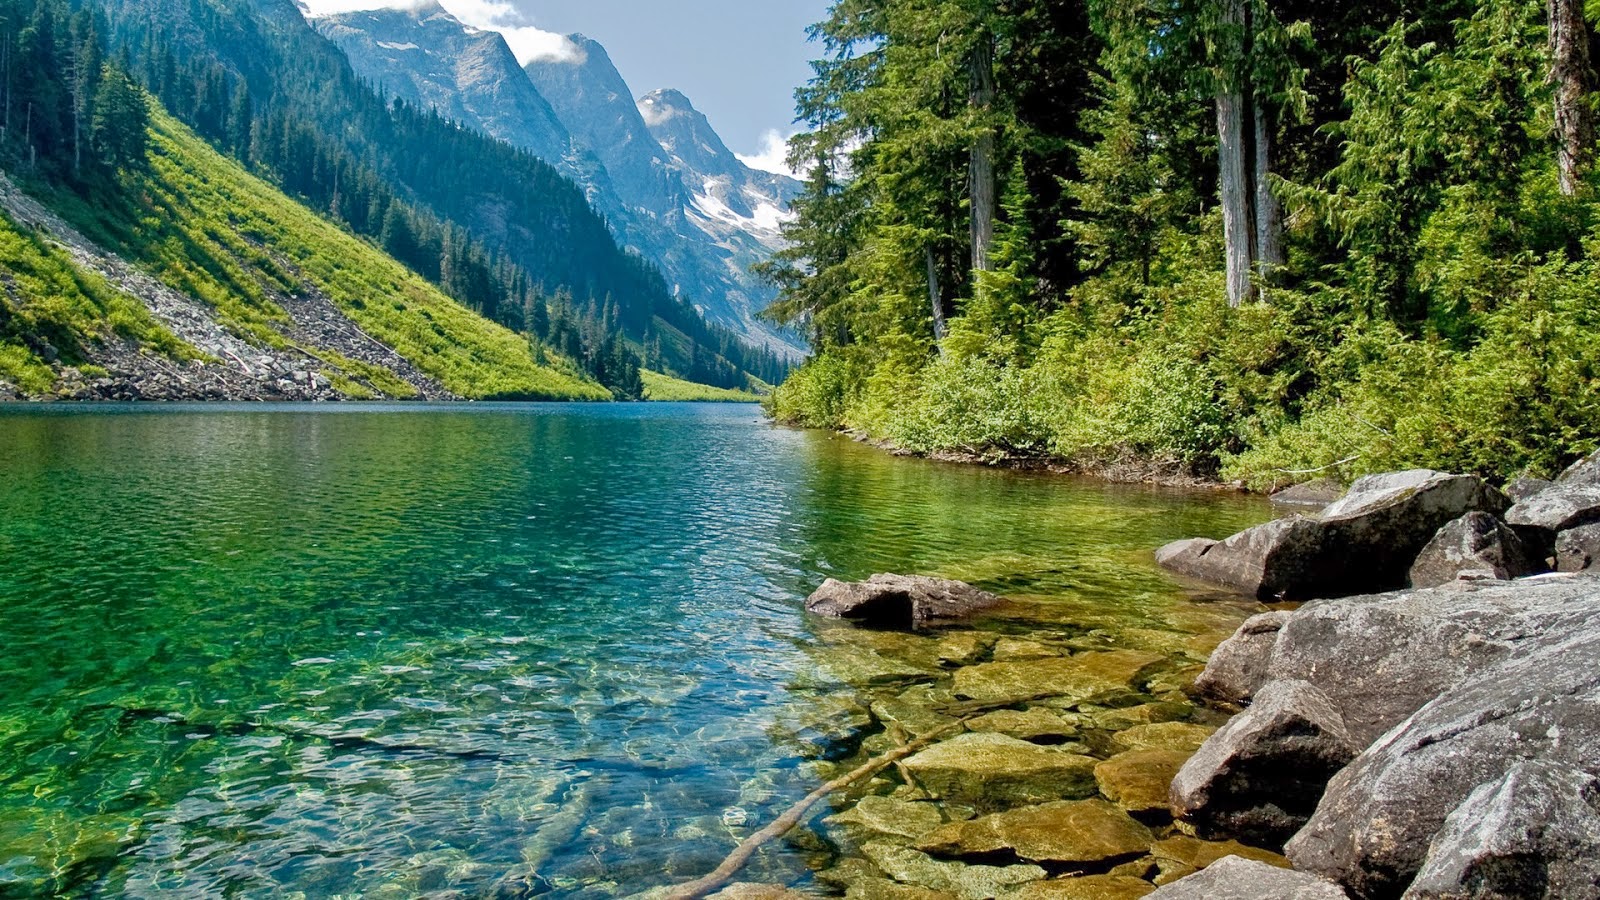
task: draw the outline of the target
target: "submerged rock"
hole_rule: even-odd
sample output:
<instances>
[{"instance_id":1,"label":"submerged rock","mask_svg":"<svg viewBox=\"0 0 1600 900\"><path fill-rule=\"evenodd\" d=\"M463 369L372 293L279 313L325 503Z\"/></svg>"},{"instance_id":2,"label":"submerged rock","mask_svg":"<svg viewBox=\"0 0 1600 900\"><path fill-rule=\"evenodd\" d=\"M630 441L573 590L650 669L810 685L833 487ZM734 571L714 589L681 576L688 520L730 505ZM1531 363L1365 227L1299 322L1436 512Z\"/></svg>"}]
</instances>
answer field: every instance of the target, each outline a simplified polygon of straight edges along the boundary
<instances>
[{"instance_id":1,"label":"submerged rock","mask_svg":"<svg viewBox=\"0 0 1600 900\"><path fill-rule=\"evenodd\" d=\"M1172 784L1179 771L1192 755L1191 751L1157 750L1127 751L1098 764L1094 770L1101 794L1125 810L1134 813L1147 813L1167 810L1170 804L1169 797Z\"/></svg>"},{"instance_id":2,"label":"submerged rock","mask_svg":"<svg viewBox=\"0 0 1600 900\"><path fill-rule=\"evenodd\" d=\"M1446 525L1424 549L1411 569L1410 580L1413 587L1421 588L1442 586L1474 573L1493 579L1512 580L1545 571L1545 565L1524 543L1515 531L1488 513L1473 512Z\"/></svg>"},{"instance_id":3,"label":"submerged rock","mask_svg":"<svg viewBox=\"0 0 1600 900\"><path fill-rule=\"evenodd\" d=\"M1234 856L1286 869L1291 867L1289 861L1281 855L1257 848L1247 846L1234 840L1218 841L1208 841L1180 834L1159 841L1152 848L1152 856L1158 860L1172 862L1197 870L1204 869L1227 857Z\"/></svg>"},{"instance_id":4,"label":"submerged rock","mask_svg":"<svg viewBox=\"0 0 1600 900\"><path fill-rule=\"evenodd\" d=\"M1095 794L1094 759L996 734L964 734L933 746L905 760L902 766L911 781L930 797L972 804L987 811L1068 798L1088 797Z\"/></svg>"},{"instance_id":5,"label":"submerged rock","mask_svg":"<svg viewBox=\"0 0 1600 900\"><path fill-rule=\"evenodd\" d=\"M1312 876L1233 856L1224 859L1201 872L1165 886L1148 895L1153 900L1349 900L1348 895L1338 886Z\"/></svg>"},{"instance_id":6,"label":"submerged rock","mask_svg":"<svg viewBox=\"0 0 1600 900\"><path fill-rule=\"evenodd\" d=\"M1000 605L1003 599L961 582L914 576L879 574L864 582L847 583L829 579L805 602L807 611L820 616L850 620L869 625L906 629L927 627L963 620Z\"/></svg>"},{"instance_id":7,"label":"submerged rock","mask_svg":"<svg viewBox=\"0 0 1600 900\"><path fill-rule=\"evenodd\" d=\"M1095 799L1051 803L1008 811L965 822L948 825L928 835L918 845L918 849L940 857L982 857L1006 852L1028 862L1082 865L1100 863L1145 854L1155 841L1149 829L1109 802Z\"/></svg>"},{"instance_id":8,"label":"submerged rock","mask_svg":"<svg viewBox=\"0 0 1600 900\"><path fill-rule=\"evenodd\" d=\"M937 860L925 853L911 849L883 843L869 843L861 848L867 859L895 881L948 893L964 900L986 900L1007 894L1024 884L1044 880L1047 876L1045 869L1032 865L989 866Z\"/></svg>"},{"instance_id":9,"label":"submerged rock","mask_svg":"<svg viewBox=\"0 0 1600 900\"><path fill-rule=\"evenodd\" d=\"M1138 681L1169 661L1166 655L1146 651L1120 650L1116 651L1081 653L1074 657L1012 662L996 662L963 668L956 672L953 691L958 697L977 701L1010 703L1045 698L1067 698L1071 704L1099 703L1122 698L1134 693Z\"/></svg>"},{"instance_id":10,"label":"submerged rock","mask_svg":"<svg viewBox=\"0 0 1600 900\"><path fill-rule=\"evenodd\" d=\"M1295 516L1250 529L1221 542L1186 541L1164 547L1157 555L1158 563L1182 574L1234 588L1262 599L1301 599L1344 596L1404 587L1412 562L1443 526L1469 512L1503 513L1511 504L1507 497L1477 477L1420 470L1361 478L1344 498L1326 508L1317 517ZM1348 565L1350 559L1361 559L1360 566Z\"/></svg>"},{"instance_id":11,"label":"submerged rock","mask_svg":"<svg viewBox=\"0 0 1600 900\"><path fill-rule=\"evenodd\" d=\"M874 877L851 882L845 895L847 900L957 900L954 894L923 887L901 884L884 878Z\"/></svg>"},{"instance_id":12,"label":"submerged rock","mask_svg":"<svg viewBox=\"0 0 1600 900\"><path fill-rule=\"evenodd\" d=\"M1137 900L1148 895L1156 889L1150 882L1128 876L1108 875L1081 876L1034 883L1025 886L1012 896L1013 900Z\"/></svg>"},{"instance_id":13,"label":"submerged rock","mask_svg":"<svg viewBox=\"0 0 1600 900\"><path fill-rule=\"evenodd\" d=\"M1170 786L1173 814L1204 833L1237 835L1263 843L1280 845L1308 821L1328 781L1360 752L1331 701L1313 685L1303 681L1277 681L1262 689L1252 706L1228 723L1185 764Z\"/></svg>"},{"instance_id":14,"label":"submerged rock","mask_svg":"<svg viewBox=\"0 0 1600 900\"><path fill-rule=\"evenodd\" d=\"M1114 734L1111 739L1112 743L1123 750L1169 750L1191 752L1198 750L1218 729L1207 726L1178 722L1168 722L1142 725Z\"/></svg>"},{"instance_id":15,"label":"submerged rock","mask_svg":"<svg viewBox=\"0 0 1600 900\"><path fill-rule=\"evenodd\" d=\"M967 729L977 733L996 733L1035 743L1061 743L1079 736L1079 727L1056 711L1040 708L1031 708L1023 711L1000 710L978 717L967 722Z\"/></svg>"},{"instance_id":16,"label":"submerged rock","mask_svg":"<svg viewBox=\"0 0 1600 900\"><path fill-rule=\"evenodd\" d=\"M945 825L945 817L935 805L925 802L913 802L878 796L863 797L854 807L827 819L830 824L853 826L879 836L903 839L909 842L917 841Z\"/></svg>"},{"instance_id":17,"label":"submerged rock","mask_svg":"<svg viewBox=\"0 0 1600 900\"><path fill-rule=\"evenodd\" d=\"M1564 766L1532 760L1517 763L1502 779L1480 786L1449 817L1431 845L1425 865L1405 895L1408 900L1443 900L1467 897L1508 897L1556 900L1593 900L1600 897L1600 798L1594 776Z\"/></svg>"}]
</instances>

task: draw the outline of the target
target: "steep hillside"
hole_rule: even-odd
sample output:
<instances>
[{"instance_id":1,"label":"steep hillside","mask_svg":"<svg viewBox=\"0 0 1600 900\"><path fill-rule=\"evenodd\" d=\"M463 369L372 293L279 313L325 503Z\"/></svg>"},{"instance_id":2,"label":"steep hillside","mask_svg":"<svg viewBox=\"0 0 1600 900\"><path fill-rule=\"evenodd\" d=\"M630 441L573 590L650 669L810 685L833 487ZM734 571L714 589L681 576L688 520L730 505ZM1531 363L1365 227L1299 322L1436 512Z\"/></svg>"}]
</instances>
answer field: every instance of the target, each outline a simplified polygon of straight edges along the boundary
<instances>
[{"instance_id":1,"label":"steep hillside","mask_svg":"<svg viewBox=\"0 0 1600 900\"><path fill-rule=\"evenodd\" d=\"M87 199L64 187L45 191L37 201L7 183L0 187L0 279L7 289L0 310L0 377L23 395L113 399L315 399L351 398L610 399L610 393L578 375L575 364L546 353L552 365L536 365L528 340L467 310L381 251L331 224L218 153L162 112L154 115L146 165L125 169L116 192L100 190Z\"/></svg>"},{"instance_id":2,"label":"steep hillside","mask_svg":"<svg viewBox=\"0 0 1600 900\"><path fill-rule=\"evenodd\" d=\"M386 97L353 70L343 52L310 26L291 0L94 0L109 29L114 55L127 54L137 75L184 123L315 209L324 209L460 301L494 321L524 329L536 300L571 314L568 332L582 335L577 354L586 370L598 375L622 335L636 357L660 348L651 363L672 374L722 386L743 387L752 379L780 381L788 368L772 354L746 347L732 332L713 327L688 303L675 297L649 261L619 248L602 217L595 213L583 191L531 153L462 127L435 111Z\"/></svg>"}]
</instances>

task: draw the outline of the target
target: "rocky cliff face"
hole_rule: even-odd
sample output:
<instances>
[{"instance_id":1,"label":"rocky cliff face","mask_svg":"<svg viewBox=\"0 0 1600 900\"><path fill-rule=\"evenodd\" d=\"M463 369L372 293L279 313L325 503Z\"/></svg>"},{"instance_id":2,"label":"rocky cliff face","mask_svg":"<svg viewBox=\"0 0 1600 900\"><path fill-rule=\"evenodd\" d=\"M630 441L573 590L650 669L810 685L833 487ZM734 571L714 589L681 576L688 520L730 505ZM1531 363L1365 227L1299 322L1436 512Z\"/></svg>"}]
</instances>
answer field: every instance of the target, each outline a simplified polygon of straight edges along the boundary
<instances>
[{"instance_id":1,"label":"rocky cliff face","mask_svg":"<svg viewBox=\"0 0 1600 900\"><path fill-rule=\"evenodd\" d=\"M787 356L799 357L797 340L758 321L755 315L775 298L775 291L748 271L782 245L779 227L801 185L788 177L750 170L732 153L701 113L678 91L658 91L637 99L601 44L578 34L568 37L572 53L536 60L519 70L500 35L466 27L435 4L413 9L350 13L315 20L318 28L345 51L356 70L391 92L535 154L584 187L592 205L607 218L620 243L657 265L678 294L696 305L707 318Z\"/></svg>"}]
</instances>

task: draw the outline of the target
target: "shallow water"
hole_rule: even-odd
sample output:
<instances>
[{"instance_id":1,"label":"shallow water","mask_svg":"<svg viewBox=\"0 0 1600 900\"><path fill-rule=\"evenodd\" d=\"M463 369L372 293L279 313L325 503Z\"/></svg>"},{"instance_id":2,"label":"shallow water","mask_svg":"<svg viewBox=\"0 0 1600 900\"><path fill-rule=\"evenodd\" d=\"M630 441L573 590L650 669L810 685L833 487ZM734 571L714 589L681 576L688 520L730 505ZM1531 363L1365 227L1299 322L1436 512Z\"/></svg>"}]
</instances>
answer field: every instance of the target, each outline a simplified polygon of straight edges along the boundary
<instances>
[{"instance_id":1,"label":"shallow water","mask_svg":"<svg viewBox=\"0 0 1600 900\"><path fill-rule=\"evenodd\" d=\"M750 406L484 406L0 408L0 895L407 897L448 889L482 894L506 876L553 896L610 897L705 873L740 839L818 783L820 761L834 752L824 724L843 675L800 603L821 579L899 570L967 579L1082 626L1204 630L1215 615L1152 566L1150 549L1178 536L1221 536L1268 517L1264 504L1247 498L1136 488L898 459L830 435L771 428ZM803 872L825 849L791 845L761 860L766 873Z\"/></svg>"}]
</instances>

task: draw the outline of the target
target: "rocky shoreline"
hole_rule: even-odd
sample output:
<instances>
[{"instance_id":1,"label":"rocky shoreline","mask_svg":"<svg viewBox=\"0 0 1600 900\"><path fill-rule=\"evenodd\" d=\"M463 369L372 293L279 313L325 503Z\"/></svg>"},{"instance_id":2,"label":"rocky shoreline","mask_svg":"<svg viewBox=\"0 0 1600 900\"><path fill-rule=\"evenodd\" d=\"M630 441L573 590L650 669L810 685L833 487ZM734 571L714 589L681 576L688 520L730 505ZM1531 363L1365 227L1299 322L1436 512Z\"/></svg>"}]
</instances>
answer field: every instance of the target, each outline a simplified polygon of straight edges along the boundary
<instances>
[{"instance_id":1,"label":"rocky shoreline","mask_svg":"<svg viewBox=\"0 0 1600 900\"><path fill-rule=\"evenodd\" d=\"M1433 472L1397 473L1363 480L1337 500L1324 485L1297 498L1308 510L1223 541L1185 541L1160 553L1167 567L1253 596L1257 610L1212 651L1204 634L1080 631L1061 624L987 630L960 623L964 616L1009 616L1002 600L956 583L886 575L853 586L829 582L807 604L814 613L856 622L824 634L872 660L846 681L860 689L848 720L871 733L858 752L865 758L933 733L940 739L840 798L819 829L835 849L817 884L856 900L1077 900L1081 898L1384 900L1391 898L1600 898L1600 616L1600 571L1592 571L1600 514L1600 453L1551 482L1518 482L1505 493L1476 478ZM717 896L776 900L813 895L788 887L742 883Z\"/></svg>"}]
</instances>

